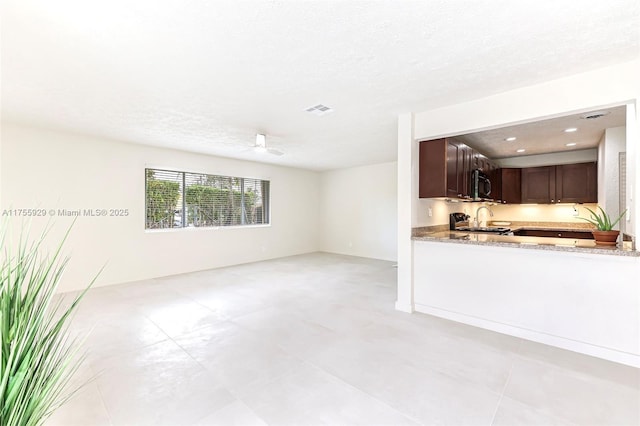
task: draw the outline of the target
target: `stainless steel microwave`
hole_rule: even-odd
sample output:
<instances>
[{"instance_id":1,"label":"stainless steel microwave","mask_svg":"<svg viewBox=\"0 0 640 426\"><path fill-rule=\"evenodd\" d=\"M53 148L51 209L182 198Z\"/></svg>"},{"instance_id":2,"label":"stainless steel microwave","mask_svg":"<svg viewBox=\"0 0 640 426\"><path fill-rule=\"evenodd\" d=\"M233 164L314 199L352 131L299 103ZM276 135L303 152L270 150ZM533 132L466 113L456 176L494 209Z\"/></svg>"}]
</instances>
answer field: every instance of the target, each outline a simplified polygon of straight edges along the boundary
<instances>
[{"instance_id":1,"label":"stainless steel microwave","mask_svg":"<svg viewBox=\"0 0 640 426\"><path fill-rule=\"evenodd\" d=\"M489 176L483 172L479 169L474 169L471 174L471 194L472 199L476 200L487 199L491 199L491 184Z\"/></svg>"}]
</instances>

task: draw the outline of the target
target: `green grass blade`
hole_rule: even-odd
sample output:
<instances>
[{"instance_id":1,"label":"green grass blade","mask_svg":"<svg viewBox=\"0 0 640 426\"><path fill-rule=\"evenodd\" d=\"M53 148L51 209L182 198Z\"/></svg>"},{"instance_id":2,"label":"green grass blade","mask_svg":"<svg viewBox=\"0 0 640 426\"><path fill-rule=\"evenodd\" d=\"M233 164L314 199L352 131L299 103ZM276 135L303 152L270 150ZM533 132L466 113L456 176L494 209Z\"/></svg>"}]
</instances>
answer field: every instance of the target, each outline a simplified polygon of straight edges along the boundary
<instances>
[{"instance_id":1,"label":"green grass blade","mask_svg":"<svg viewBox=\"0 0 640 426\"><path fill-rule=\"evenodd\" d=\"M69 337L69 323L80 302L97 277L76 297L71 305L62 310L60 303L54 302L54 297L68 260L62 258L62 248L72 228L67 229L61 242L49 257L43 253L43 242L51 228L47 227L36 241L30 242L27 234L21 232L17 246L13 247L7 235L7 222L3 222L0 232L0 252L3 256L0 265L0 426L21 426L38 425L73 394L68 388L71 378L77 371L83 359L78 341Z\"/></svg>"}]
</instances>

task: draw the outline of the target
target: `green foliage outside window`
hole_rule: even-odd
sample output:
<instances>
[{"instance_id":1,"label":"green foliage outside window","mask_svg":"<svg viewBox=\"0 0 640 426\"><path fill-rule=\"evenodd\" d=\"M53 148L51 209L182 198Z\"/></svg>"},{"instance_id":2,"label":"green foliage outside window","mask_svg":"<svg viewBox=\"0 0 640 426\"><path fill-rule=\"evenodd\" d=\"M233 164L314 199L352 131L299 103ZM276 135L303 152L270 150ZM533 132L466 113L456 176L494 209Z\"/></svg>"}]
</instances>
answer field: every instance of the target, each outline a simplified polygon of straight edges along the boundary
<instances>
[{"instance_id":1,"label":"green foliage outside window","mask_svg":"<svg viewBox=\"0 0 640 426\"><path fill-rule=\"evenodd\" d=\"M174 226L174 221L175 211L180 201L180 183L173 181L157 179L153 170L147 169L146 190L146 228L150 229L157 228L170 228Z\"/></svg>"},{"instance_id":2,"label":"green foliage outside window","mask_svg":"<svg viewBox=\"0 0 640 426\"><path fill-rule=\"evenodd\" d=\"M236 226L268 223L264 203L268 201L269 182L254 179L167 171L146 169L146 229L182 227L185 219L188 227L198 227ZM184 185L184 201L182 186ZM183 200L184 204L184 219L183 217Z\"/></svg>"}]
</instances>

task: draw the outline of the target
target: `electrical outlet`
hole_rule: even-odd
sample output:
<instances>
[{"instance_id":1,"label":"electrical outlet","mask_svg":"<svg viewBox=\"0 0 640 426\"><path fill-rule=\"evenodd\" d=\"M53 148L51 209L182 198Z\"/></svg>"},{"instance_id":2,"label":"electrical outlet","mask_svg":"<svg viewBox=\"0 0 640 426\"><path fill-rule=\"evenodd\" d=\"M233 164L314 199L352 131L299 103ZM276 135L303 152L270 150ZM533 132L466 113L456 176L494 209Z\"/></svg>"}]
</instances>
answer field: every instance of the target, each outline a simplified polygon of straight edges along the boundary
<instances>
[{"instance_id":1,"label":"electrical outlet","mask_svg":"<svg viewBox=\"0 0 640 426\"><path fill-rule=\"evenodd\" d=\"M433 215L433 213L432 208L428 208L428 217L432 217Z\"/></svg>"}]
</instances>

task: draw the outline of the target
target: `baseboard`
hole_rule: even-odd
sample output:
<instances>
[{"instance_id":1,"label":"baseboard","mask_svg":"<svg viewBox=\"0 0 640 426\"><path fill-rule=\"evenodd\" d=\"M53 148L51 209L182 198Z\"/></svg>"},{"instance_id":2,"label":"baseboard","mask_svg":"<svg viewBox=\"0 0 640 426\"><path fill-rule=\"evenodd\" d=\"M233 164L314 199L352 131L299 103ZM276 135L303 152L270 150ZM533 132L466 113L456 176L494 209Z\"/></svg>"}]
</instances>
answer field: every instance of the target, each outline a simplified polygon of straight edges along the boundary
<instances>
[{"instance_id":1,"label":"baseboard","mask_svg":"<svg viewBox=\"0 0 640 426\"><path fill-rule=\"evenodd\" d=\"M640 368L640 355L620 351L579 341L569 339L532 330L475 317L416 303L415 306L415 311L462 323L497 332L525 339L600 358L638 368ZM403 310L399 307L396 301L396 309Z\"/></svg>"}]
</instances>

